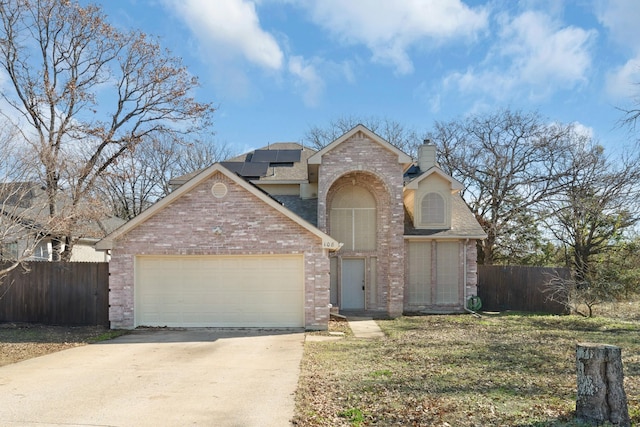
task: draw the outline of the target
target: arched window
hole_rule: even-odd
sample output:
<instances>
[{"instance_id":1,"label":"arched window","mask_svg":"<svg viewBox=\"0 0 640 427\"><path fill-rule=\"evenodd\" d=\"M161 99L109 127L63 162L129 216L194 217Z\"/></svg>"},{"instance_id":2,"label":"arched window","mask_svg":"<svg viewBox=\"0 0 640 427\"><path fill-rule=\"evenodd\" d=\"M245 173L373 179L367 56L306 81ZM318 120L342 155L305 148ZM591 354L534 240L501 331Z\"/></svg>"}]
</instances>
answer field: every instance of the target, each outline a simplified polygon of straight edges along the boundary
<instances>
[{"instance_id":1,"label":"arched window","mask_svg":"<svg viewBox=\"0 0 640 427\"><path fill-rule=\"evenodd\" d=\"M446 225L446 220L445 215L446 207L444 198L438 193L430 192L423 197L421 203L421 225Z\"/></svg>"},{"instance_id":2,"label":"arched window","mask_svg":"<svg viewBox=\"0 0 640 427\"><path fill-rule=\"evenodd\" d=\"M376 250L376 200L369 191L362 187L347 185L338 190L332 201L329 220L331 237L344 244L344 250Z\"/></svg>"}]
</instances>

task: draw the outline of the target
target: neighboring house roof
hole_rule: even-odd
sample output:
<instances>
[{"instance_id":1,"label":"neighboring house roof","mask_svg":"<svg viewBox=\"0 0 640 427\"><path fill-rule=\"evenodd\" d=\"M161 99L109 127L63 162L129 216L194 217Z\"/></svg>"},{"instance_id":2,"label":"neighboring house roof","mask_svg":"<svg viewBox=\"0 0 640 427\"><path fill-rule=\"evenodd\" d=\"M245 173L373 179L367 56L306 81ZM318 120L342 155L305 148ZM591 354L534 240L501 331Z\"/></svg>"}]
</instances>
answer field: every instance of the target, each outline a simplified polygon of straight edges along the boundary
<instances>
[{"instance_id":1,"label":"neighboring house roof","mask_svg":"<svg viewBox=\"0 0 640 427\"><path fill-rule=\"evenodd\" d=\"M7 183L0 183L0 213L27 228L47 233L49 229L46 225L50 221L49 206L47 195L44 187L34 182L11 182ZM126 222L122 219L112 216L103 215L98 218L87 219L78 222L72 232L73 236L83 239L100 239ZM63 213L68 204L62 196L57 200L57 208Z\"/></svg>"},{"instance_id":2,"label":"neighboring house roof","mask_svg":"<svg viewBox=\"0 0 640 427\"><path fill-rule=\"evenodd\" d=\"M126 221L120 218L113 216L105 216L105 217L89 221L84 221L77 225L77 229L72 233L82 239L91 240L98 240L104 237L119 227L126 223Z\"/></svg>"},{"instance_id":3,"label":"neighboring house roof","mask_svg":"<svg viewBox=\"0 0 640 427\"><path fill-rule=\"evenodd\" d=\"M412 220L405 207L405 217L404 232L405 238L435 237L440 238L461 239L485 239L487 236L462 198L459 194L451 194L451 228L446 230L422 229L415 228Z\"/></svg>"},{"instance_id":4,"label":"neighboring house roof","mask_svg":"<svg viewBox=\"0 0 640 427\"><path fill-rule=\"evenodd\" d=\"M46 221L48 217L48 204L46 194L43 188L38 184L34 182L9 182L7 183L0 183L0 209L5 216L10 217L26 226L37 228L38 223Z\"/></svg>"},{"instance_id":5,"label":"neighboring house roof","mask_svg":"<svg viewBox=\"0 0 640 427\"><path fill-rule=\"evenodd\" d=\"M359 124L349 131L310 157L308 161L309 164L321 164L323 155L334 149L339 145L350 139L359 132L361 132L374 141L386 149L397 155L398 163L408 166L414 162L412 158L401 150L394 146L378 135L361 124Z\"/></svg>"},{"instance_id":6,"label":"neighboring house roof","mask_svg":"<svg viewBox=\"0 0 640 427\"><path fill-rule=\"evenodd\" d=\"M113 241L122 236L142 223L155 214L171 204L171 203L190 191L202 182L216 173L221 173L268 205L290 218L293 221L317 236L322 240L322 246L327 249L331 250L335 250L339 248L339 242L320 230L310 223L287 208L252 184L246 181L241 177L231 171L220 163L216 163L200 172L187 182L171 193L134 218L105 237L96 244L96 248L102 250L111 249L113 245Z\"/></svg>"}]
</instances>

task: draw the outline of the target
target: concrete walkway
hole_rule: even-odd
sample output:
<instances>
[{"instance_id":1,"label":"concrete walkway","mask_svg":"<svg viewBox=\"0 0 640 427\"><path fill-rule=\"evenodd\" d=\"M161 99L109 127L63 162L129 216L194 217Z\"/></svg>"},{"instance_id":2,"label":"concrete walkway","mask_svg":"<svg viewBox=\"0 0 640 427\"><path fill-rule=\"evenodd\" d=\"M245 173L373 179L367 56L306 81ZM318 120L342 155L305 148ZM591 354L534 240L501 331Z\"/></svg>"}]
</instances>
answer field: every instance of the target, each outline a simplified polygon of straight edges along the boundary
<instances>
[{"instance_id":1,"label":"concrete walkway","mask_svg":"<svg viewBox=\"0 0 640 427\"><path fill-rule=\"evenodd\" d=\"M372 318L368 317L352 317L348 316L347 319L350 327L355 337L360 338L366 338L370 339L375 338L382 338L385 336L383 332L378 325Z\"/></svg>"}]
</instances>

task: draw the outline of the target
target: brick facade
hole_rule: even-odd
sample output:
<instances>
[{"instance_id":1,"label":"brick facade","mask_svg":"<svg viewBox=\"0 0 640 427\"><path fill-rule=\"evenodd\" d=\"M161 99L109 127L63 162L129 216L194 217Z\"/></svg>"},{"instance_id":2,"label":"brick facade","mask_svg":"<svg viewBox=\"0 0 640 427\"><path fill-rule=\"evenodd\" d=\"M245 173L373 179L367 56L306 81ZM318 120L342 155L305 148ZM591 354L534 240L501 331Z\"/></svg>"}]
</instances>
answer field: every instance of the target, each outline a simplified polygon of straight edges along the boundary
<instances>
[{"instance_id":1,"label":"brick facade","mask_svg":"<svg viewBox=\"0 0 640 427\"><path fill-rule=\"evenodd\" d=\"M309 158L309 186L316 186L311 177L317 172L317 227L300 220L241 178L231 174L223 166L214 165L207 176L198 175L154 207L131 222L102 247L112 249L110 288L110 319L114 328L130 328L135 326L135 279L136 255L302 255L304 260L304 322L307 329L327 329L330 302L341 304L342 291L346 289L345 301L358 303L344 306L358 310L362 303L359 283L364 274L364 310L393 317L409 312L439 311L464 312L465 298L477 294L476 242L484 233L471 214L465 215L466 207L460 198L454 216L450 207L451 223L441 229L415 229L405 217L405 202L410 213L415 199L413 192L430 189L433 184L426 179L409 180L406 189L403 176L412 159L360 125ZM375 201L375 246L361 245L368 250L354 249L355 245L346 245L338 250L338 242L331 235L331 208L336 195L349 194L340 190L355 185L367 191ZM409 240L431 243L431 268L418 259L429 271L412 270L413 278L418 274L428 278L409 285ZM440 250L441 260L455 264L442 264L441 273L450 278L446 285L438 288L437 255ZM228 190L225 196L217 198L212 189L215 183L224 184ZM372 242L374 230L371 225L361 236ZM440 293L435 300L422 291L427 288ZM314 199L300 198L312 211ZM373 204L369 198L367 208L371 212ZM337 233L348 239L343 228ZM342 287L342 273L348 286ZM348 204L337 209L350 209Z\"/></svg>"},{"instance_id":2,"label":"brick facade","mask_svg":"<svg viewBox=\"0 0 640 427\"><path fill-rule=\"evenodd\" d=\"M477 296L478 294L477 290L478 276L477 251L477 240L470 240L467 242L466 257L466 278L465 282L467 289L467 296Z\"/></svg>"},{"instance_id":3,"label":"brick facade","mask_svg":"<svg viewBox=\"0 0 640 427\"><path fill-rule=\"evenodd\" d=\"M329 258L320 238L219 172L216 173L113 242L110 284L110 319L113 328L131 328L135 326L134 313L135 259L136 255L239 255L304 254L304 306L305 328L310 329L327 329L329 314ZM228 188L228 194L222 198L213 197L211 190L214 183L223 182ZM218 227L222 231L218 234L212 231Z\"/></svg>"},{"instance_id":4,"label":"brick facade","mask_svg":"<svg viewBox=\"0 0 640 427\"><path fill-rule=\"evenodd\" d=\"M404 271L404 248L403 235L404 213L402 194L403 186L403 166L397 161L399 156L367 137L363 132L359 132L322 156L322 162L319 167L318 194L318 227L329 234L328 227L332 196L343 185L361 185L374 195L376 201L378 230L376 251L364 253L340 251L340 257L350 257L376 258L376 283L367 285L376 287L376 302L367 297L367 309L373 311L382 311L393 317L401 315L403 311Z\"/></svg>"}]
</instances>

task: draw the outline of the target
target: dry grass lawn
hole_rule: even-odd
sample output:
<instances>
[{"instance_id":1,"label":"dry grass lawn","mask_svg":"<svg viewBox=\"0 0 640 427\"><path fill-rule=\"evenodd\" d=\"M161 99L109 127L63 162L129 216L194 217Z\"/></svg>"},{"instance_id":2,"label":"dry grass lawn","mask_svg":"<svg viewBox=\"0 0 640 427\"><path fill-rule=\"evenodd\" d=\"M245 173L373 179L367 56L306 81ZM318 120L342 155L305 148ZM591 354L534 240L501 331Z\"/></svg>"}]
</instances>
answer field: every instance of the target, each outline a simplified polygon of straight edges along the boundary
<instances>
[{"instance_id":1,"label":"dry grass lawn","mask_svg":"<svg viewBox=\"0 0 640 427\"><path fill-rule=\"evenodd\" d=\"M20 323L0 323L0 367L9 364L90 343L110 339L125 333L125 331L115 331L100 327L90 326L82 326L70 327Z\"/></svg>"},{"instance_id":2,"label":"dry grass lawn","mask_svg":"<svg viewBox=\"0 0 640 427\"><path fill-rule=\"evenodd\" d=\"M632 423L640 425L640 309L636 300L631 304L600 308L600 313L608 316L588 319L576 316L559 316L516 314L486 314L481 318L465 315L406 317L378 322L387 337L379 340L358 339L348 335L341 340L326 342L307 342L296 400L296 426L577 426L582 425L573 420L576 396L575 347L577 342L600 342L622 347L626 390Z\"/></svg>"}]
</instances>

